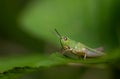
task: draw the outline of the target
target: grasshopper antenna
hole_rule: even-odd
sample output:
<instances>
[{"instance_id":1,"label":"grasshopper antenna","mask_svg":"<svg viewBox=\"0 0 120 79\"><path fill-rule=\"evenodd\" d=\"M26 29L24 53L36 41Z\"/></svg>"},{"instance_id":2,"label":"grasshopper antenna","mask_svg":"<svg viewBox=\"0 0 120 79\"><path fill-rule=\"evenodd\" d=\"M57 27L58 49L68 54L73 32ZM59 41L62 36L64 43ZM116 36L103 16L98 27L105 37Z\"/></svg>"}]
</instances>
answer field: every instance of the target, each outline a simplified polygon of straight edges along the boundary
<instances>
[{"instance_id":1,"label":"grasshopper antenna","mask_svg":"<svg viewBox=\"0 0 120 79\"><path fill-rule=\"evenodd\" d=\"M58 37L62 38L61 34L56 30L58 29L54 29L58 36Z\"/></svg>"},{"instance_id":2,"label":"grasshopper antenna","mask_svg":"<svg viewBox=\"0 0 120 79\"><path fill-rule=\"evenodd\" d=\"M56 30L58 29L54 29L57 34L57 35L61 40L62 38L61 34ZM62 47L63 50L63 46L61 41L60 39L60 43Z\"/></svg>"}]
</instances>

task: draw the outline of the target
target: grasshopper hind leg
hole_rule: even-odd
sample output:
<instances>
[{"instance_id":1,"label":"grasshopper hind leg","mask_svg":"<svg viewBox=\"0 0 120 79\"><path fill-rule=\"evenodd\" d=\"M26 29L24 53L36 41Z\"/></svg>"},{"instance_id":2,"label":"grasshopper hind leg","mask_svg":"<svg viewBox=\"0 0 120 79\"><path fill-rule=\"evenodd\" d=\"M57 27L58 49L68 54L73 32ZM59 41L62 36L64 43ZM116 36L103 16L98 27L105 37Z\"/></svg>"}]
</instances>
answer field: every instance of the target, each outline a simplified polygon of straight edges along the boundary
<instances>
[{"instance_id":1,"label":"grasshopper hind leg","mask_svg":"<svg viewBox=\"0 0 120 79\"><path fill-rule=\"evenodd\" d=\"M84 54L84 61L86 58L86 54Z\"/></svg>"}]
</instances>

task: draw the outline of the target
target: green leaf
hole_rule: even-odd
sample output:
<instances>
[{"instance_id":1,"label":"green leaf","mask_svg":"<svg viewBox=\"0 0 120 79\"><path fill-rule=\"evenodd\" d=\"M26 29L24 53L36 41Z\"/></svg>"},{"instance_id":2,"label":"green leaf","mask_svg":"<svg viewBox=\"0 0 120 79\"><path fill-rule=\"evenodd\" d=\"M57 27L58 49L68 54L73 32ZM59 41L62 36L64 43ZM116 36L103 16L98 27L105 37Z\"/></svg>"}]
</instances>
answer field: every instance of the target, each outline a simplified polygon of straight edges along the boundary
<instances>
[{"instance_id":1,"label":"green leaf","mask_svg":"<svg viewBox=\"0 0 120 79\"><path fill-rule=\"evenodd\" d=\"M80 59L74 59L66 57L59 53L53 53L53 54L49 56L41 55L29 55L25 56L13 57L12 58L10 57L5 59L1 59L0 62L1 66L0 64L0 72L1 70L0 78L3 79L11 78L13 79L24 75L35 71L39 71L38 70L50 67L65 65L66 65L70 66L73 62L73 67L75 64L79 65L92 66L104 67L108 65L109 64L117 63L120 59L120 55L119 54L120 50L118 50L114 52L114 55L113 53L109 54L107 54L107 55L100 58L87 58L86 60ZM103 63L103 66L98 66L101 65L102 65Z\"/></svg>"}]
</instances>

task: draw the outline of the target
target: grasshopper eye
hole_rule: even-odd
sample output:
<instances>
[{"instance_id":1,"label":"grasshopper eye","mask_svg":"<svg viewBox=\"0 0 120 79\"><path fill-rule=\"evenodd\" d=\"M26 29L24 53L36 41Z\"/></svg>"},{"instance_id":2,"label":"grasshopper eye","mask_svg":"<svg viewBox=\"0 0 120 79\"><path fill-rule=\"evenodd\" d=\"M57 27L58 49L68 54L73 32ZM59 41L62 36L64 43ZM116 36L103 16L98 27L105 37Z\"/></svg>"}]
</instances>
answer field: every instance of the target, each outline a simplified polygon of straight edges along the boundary
<instances>
[{"instance_id":1,"label":"grasshopper eye","mask_svg":"<svg viewBox=\"0 0 120 79\"><path fill-rule=\"evenodd\" d=\"M67 37L64 37L64 40L67 41Z\"/></svg>"}]
</instances>

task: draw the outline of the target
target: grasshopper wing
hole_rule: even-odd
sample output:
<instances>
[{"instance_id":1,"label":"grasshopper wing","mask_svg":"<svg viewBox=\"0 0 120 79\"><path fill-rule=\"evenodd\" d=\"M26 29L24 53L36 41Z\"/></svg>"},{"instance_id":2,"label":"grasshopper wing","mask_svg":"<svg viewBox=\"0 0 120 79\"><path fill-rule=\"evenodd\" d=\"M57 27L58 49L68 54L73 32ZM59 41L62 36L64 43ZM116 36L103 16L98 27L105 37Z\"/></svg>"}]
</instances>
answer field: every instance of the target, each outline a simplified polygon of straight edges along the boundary
<instances>
[{"instance_id":1,"label":"grasshopper wing","mask_svg":"<svg viewBox=\"0 0 120 79\"><path fill-rule=\"evenodd\" d=\"M94 49L90 48L86 48L86 56L89 57L99 57L104 55L106 54L102 52L103 50L104 49L100 50L101 48Z\"/></svg>"},{"instance_id":2,"label":"grasshopper wing","mask_svg":"<svg viewBox=\"0 0 120 79\"><path fill-rule=\"evenodd\" d=\"M99 48L94 49L101 52L104 52L104 48L103 47L99 47Z\"/></svg>"}]
</instances>

